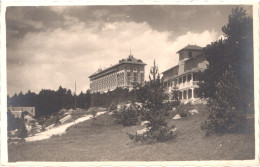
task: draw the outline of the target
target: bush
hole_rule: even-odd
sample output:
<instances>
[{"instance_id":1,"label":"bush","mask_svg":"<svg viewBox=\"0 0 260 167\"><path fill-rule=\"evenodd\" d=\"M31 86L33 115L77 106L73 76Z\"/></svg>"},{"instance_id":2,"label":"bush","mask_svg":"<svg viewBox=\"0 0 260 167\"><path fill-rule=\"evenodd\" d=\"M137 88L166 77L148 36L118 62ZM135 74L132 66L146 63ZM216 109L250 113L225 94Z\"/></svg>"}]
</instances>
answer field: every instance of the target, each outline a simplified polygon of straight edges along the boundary
<instances>
[{"instance_id":1,"label":"bush","mask_svg":"<svg viewBox=\"0 0 260 167\"><path fill-rule=\"evenodd\" d=\"M28 132L27 131L24 119L24 112L22 112L21 117L21 122L19 132L19 137L25 139L23 138L27 137Z\"/></svg>"},{"instance_id":2,"label":"bush","mask_svg":"<svg viewBox=\"0 0 260 167\"><path fill-rule=\"evenodd\" d=\"M140 111L139 113L138 108L136 104L134 103L129 104L121 105L118 110L114 110L113 116L115 117L115 122L123 125L124 126L131 126L136 125L139 121L140 115Z\"/></svg>"},{"instance_id":3,"label":"bush","mask_svg":"<svg viewBox=\"0 0 260 167\"><path fill-rule=\"evenodd\" d=\"M109 112L113 112L113 111L117 110L117 106L115 102L114 101L110 104L109 108Z\"/></svg>"},{"instance_id":4,"label":"bush","mask_svg":"<svg viewBox=\"0 0 260 167\"><path fill-rule=\"evenodd\" d=\"M56 113L55 126L57 126L61 124L58 113Z\"/></svg>"},{"instance_id":5,"label":"bush","mask_svg":"<svg viewBox=\"0 0 260 167\"><path fill-rule=\"evenodd\" d=\"M181 118L182 117L188 117L188 112L183 110L181 110L179 114Z\"/></svg>"},{"instance_id":6,"label":"bush","mask_svg":"<svg viewBox=\"0 0 260 167\"><path fill-rule=\"evenodd\" d=\"M243 128L246 124L246 119L245 114L240 111L236 110L236 108L235 107L227 106L222 106L214 100L209 100L209 104L207 107L210 113L210 114L207 120L201 125L201 129L206 131L206 136L208 136L214 133L226 133L235 132Z\"/></svg>"},{"instance_id":7,"label":"bush","mask_svg":"<svg viewBox=\"0 0 260 167\"><path fill-rule=\"evenodd\" d=\"M230 66L228 70L223 74L222 80L216 85L217 90L214 99L209 99L207 107L210 113L208 119L201 125L201 129L206 130L206 136L211 134L214 133L233 132L238 131L244 127L246 123L246 117L245 112L244 114L245 109L243 106L243 102L240 101L242 100L240 97L239 90L240 88L237 81L237 78L234 72Z\"/></svg>"},{"instance_id":8,"label":"bush","mask_svg":"<svg viewBox=\"0 0 260 167\"><path fill-rule=\"evenodd\" d=\"M163 107L166 111L170 111L175 107L179 106L180 105L180 101L169 101L164 103L163 102Z\"/></svg>"},{"instance_id":9,"label":"bush","mask_svg":"<svg viewBox=\"0 0 260 167\"><path fill-rule=\"evenodd\" d=\"M134 140L136 142L140 142L138 141L150 143L159 142L164 142L168 140L173 139L176 135L175 130L175 126L170 127L161 125L156 128L151 128L147 131L142 134L137 134L139 133L133 134L128 134L130 139Z\"/></svg>"},{"instance_id":10,"label":"bush","mask_svg":"<svg viewBox=\"0 0 260 167\"><path fill-rule=\"evenodd\" d=\"M194 107L195 106L190 103L186 103L188 104L182 104L177 107L176 106L176 110L177 114L178 114L182 117L188 117L189 113L190 115L189 111L193 109Z\"/></svg>"}]
</instances>

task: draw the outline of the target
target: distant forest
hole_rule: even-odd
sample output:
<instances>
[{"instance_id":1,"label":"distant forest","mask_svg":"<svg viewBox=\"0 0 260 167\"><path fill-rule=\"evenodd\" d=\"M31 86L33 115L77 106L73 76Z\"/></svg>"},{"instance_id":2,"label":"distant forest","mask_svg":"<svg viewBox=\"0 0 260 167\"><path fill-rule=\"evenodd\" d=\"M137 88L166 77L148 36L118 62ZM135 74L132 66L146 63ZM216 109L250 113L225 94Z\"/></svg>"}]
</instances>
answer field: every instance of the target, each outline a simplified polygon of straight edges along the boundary
<instances>
[{"instance_id":1,"label":"distant forest","mask_svg":"<svg viewBox=\"0 0 260 167\"><path fill-rule=\"evenodd\" d=\"M70 89L63 88L60 86L57 91L47 89L43 89L38 93L40 94L33 93L29 89L27 93L20 92L19 95L15 94L11 97L7 96L7 99L8 107L12 106L15 107L35 107L36 109L36 117L44 116L53 114L57 112L61 109L68 109L75 108L75 96ZM76 107L78 108L82 108L86 109L90 107L91 103L91 98L90 91L88 90L84 93L82 92L78 95L76 95Z\"/></svg>"}]
</instances>

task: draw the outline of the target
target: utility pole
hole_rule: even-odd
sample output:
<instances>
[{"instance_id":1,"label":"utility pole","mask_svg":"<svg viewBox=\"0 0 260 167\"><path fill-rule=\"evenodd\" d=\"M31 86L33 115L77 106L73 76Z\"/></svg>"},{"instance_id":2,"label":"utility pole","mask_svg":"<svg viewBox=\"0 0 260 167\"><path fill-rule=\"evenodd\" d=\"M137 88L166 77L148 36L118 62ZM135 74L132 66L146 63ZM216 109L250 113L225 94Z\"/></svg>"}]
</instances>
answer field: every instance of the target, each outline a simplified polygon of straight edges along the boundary
<instances>
[{"instance_id":1,"label":"utility pole","mask_svg":"<svg viewBox=\"0 0 260 167\"><path fill-rule=\"evenodd\" d=\"M75 83L75 90L74 94L75 102L75 112L76 110L76 80Z\"/></svg>"}]
</instances>

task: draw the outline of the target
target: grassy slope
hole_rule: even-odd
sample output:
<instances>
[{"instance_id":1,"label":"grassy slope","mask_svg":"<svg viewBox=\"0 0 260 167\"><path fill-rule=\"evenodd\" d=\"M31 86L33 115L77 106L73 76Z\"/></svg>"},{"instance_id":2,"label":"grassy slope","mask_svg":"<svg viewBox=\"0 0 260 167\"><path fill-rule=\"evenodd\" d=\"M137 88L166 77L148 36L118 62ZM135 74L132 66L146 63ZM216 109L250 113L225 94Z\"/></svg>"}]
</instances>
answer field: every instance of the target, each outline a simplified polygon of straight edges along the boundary
<instances>
[{"instance_id":1,"label":"grassy slope","mask_svg":"<svg viewBox=\"0 0 260 167\"><path fill-rule=\"evenodd\" d=\"M178 130L178 137L174 140L163 143L159 143L147 145L141 144L136 144L131 141L126 133L134 133L136 130L144 128L139 125L132 127L125 127L113 123L113 118L107 114L99 116L96 121L90 120L71 127L65 135L52 137L51 139L28 143L24 143L18 146L10 145L9 148L9 161L103 161L107 160L112 161L150 161L157 160L164 161L199 160L219 160L242 159L254 159L254 136L253 132L248 133L234 134L216 135L209 137L204 137L205 133L199 129L202 121L206 119L206 113L204 108L200 107L200 114L177 120L168 119L169 126L175 124Z\"/></svg>"}]
</instances>

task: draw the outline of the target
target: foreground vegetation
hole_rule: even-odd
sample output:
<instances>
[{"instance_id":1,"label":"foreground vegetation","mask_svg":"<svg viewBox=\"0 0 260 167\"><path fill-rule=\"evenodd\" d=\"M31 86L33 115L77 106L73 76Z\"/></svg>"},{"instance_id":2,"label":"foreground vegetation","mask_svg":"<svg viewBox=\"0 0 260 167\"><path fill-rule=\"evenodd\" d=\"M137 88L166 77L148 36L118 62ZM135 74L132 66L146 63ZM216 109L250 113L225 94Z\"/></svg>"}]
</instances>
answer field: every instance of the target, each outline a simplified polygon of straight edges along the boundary
<instances>
[{"instance_id":1,"label":"foreground vegetation","mask_svg":"<svg viewBox=\"0 0 260 167\"><path fill-rule=\"evenodd\" d=\"M23 143L19 145L9 145L9 161L95 161L152 161L156 160L161 161L204 160L233 160L254 159L254 132L251 124L248 130L238 134L213 135L205 138L205 132L200 129L200 124L207 119L208 113L203 105L195 106L199 112L198 114L189 116L178 120L171 119L178 111L173 111L169 112L169 118L166 120L169 126L175 125L177 129L177 136L174 140L170 140L162 143L146 144L136 143L129 139L127 133L134 133L138 130L145 127L139 124L132 126L121 126L114 122L114 118L107 113L96 118L94 124L91 120L75 125L68 129L67 133L62 136L56 136L49 139L35 142Z\"/></svg>"}]
</instances>

